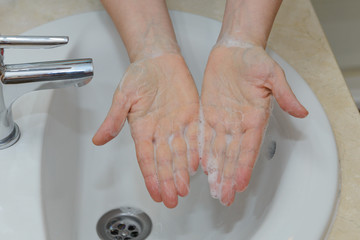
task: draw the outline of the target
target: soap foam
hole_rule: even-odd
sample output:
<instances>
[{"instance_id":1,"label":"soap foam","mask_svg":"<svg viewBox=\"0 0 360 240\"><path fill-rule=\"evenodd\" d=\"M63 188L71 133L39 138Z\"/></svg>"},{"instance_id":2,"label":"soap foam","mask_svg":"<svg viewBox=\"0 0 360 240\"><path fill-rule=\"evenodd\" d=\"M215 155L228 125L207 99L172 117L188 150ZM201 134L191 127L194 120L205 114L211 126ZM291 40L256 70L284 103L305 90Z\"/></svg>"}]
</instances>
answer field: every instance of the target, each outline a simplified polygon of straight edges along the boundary
<instances>
[{"instance_id":1,"label":"soap foam","mask_svg":"<svg viewBox=\"0 0 360 240\"><path fill-rule=\"evenodd\" d=\"M216 44L215 43L215 47L219 46L232 47L247 48L251 48L255 46L251 43L247 42L240 38L238 38L232 37L226 34L224 34L224 36L218 40Z\"/></svg>"}]
</instances>

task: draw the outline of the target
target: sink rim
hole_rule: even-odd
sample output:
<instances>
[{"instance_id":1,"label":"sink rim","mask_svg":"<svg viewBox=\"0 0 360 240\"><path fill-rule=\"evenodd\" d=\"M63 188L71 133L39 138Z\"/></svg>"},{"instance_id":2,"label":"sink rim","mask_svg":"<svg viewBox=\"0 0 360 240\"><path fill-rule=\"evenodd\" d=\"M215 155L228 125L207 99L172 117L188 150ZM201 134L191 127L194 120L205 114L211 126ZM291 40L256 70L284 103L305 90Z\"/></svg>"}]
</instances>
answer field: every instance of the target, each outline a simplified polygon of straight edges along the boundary
<instances>
[{"instance_id":1,"label":"sink rim","mask_svg":"<svg viewBox=\"0 0 360 240\"><path fill-rule=\"evenodd\" d=\"M45 131L44 130L46 123L46 119L42 122L38 119L36 120L32 119L34 116L40 118L47 118L46 114L47 114L50 102L53 95L53 91L49 91L48 93L42 92L32 93L23 97L16 101L14 105L14 114L16 121L18 121L20 128L27 129L31 127L35 121L38 125L37 128L40 132L27 132L33 134L32 136L39 136L39 138L43 140L41 131ZM336 207L339 201L339 192L341 184L340 171L340 167L339 165L337 170L338 174L338 189L336 199L336 203L334 207L331 222L333 221L335 217ZM29 106L33 102L39 102L40 98L44 106L38 108L34 111L30 108L26 108L23 106ZM28 147L23 145L14 146L12 152L11 149L5 153L5 157L8 153L8 156L15 154L15 149L21 149L21 147L28 148ZM41 150L42 142L39 146L39 149L32 149L33 157L34 159L37 156L41 156ZM41 215L42 213L42 209L38 209L37 213ZM70 18L79 16L84 14L81 14L66 18ZM40 189L36 189L39 191L34 194L39 196L38 193L40 193ZM330 231L330 227L331 223L329 223L328 232ZM40 155L35 154L39 150ZM334 137L332 131L331 132L332 136L334 140ZM38 208L39 206L35 206L34 209ZM330 127L330 125L327 119L327 123ZM25 135L24 138L29 139L25 137L30 135ZM62 21L62 19L54 21ZM335 149L336 153L337 156L337 149ZM0 152L1 157L3 153ZM31 33L33 30L28 31ZM90 13L84 13L87 14L92 14ZM41 26L37 28L44 27ZM322 108L320 109L324 112ZM41 239L40 237L36 239Z\"/></svg>"}]
</instances>

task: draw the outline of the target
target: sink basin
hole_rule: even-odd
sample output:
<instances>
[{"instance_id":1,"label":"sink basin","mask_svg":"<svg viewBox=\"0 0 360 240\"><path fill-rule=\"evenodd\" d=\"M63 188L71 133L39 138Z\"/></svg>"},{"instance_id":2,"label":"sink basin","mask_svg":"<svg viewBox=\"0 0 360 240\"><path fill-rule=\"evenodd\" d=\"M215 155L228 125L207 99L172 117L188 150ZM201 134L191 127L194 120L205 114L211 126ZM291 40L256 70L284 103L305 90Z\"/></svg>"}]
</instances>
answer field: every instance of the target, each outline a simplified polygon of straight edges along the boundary
<instances>
[{"instance_id":1,"label":"sink basin","mask_svg":"<svg viewBox=\"0 0 360 240\"><path fill-rule=\"evenodd\" d=\"M111 103L112 95L122 75L129 64L125 49L110 19L105 12L92 12L62 19L36 28L26 33L35 35L69 35L70 43L61 49L45 50L8 50L6 62L24 62L89 57L94 59L95 77L90 84L82 88L72 88L30 93L17 100L13 107L14 117L23 134L16 145L0 152L0 239L21 239L40 240L46 239L57 240L71 239L84 240L99 239L96 229L97 221L108 211L122 207L134 207L147 213L152 222L152 231L147 239L158 240L220 239L225 240L245 239L262 240L318 239L325 238L335 213L339 190L339 165L334 138L327 118L320 104L308 86L295 70L273 51L267 51L284 69L289 82L300 101L306 106L311 114L305 119L296 119L283 112L275 102L265 140L248 189L237 196L233 205L226 207L210 197L206 174L200 169L191 179L190 195L180 199L176 209L168 209L161 203L154 203L148 194L136 160L135 151L127 123L116 139L102 147L92 145L91 138L104 118ZM208 54L216 40L221 26L220 22L191 14L173 11L171 15L182 51L199 89Z\"/></svg>"}]
</instances>

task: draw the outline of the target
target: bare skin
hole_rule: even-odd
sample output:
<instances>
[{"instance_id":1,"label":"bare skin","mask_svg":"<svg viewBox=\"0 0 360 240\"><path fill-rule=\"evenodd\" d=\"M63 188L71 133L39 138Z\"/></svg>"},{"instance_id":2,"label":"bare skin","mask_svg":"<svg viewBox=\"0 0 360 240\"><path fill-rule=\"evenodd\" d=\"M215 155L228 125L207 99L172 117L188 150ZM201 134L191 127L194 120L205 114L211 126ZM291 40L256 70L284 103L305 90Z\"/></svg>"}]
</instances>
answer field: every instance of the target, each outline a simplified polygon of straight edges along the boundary
<instances>
[{"instance_id":1,"label":"bare skin","mask_svg":"<svg viewBox=\"0 0 360 240\"><path fill-rule=\"evenodd\" d=\"M178 196L186 196L189 191L189 175L197 170L199 163L198 148L199 96L192 77L178 47L166 6L165 1L155 0L150 4L146 1L140 0L126 1L104 0L103 3L117 27L127 49L131 63L114 94L112 105L106 118L93 138L94 145L103 145L115 137L120 131L124 122L128 120L135 145L138 162L144 178L146 186L153 200L157 202L163 202L167 208L174 208L178 202Z\"/></svg>"},{"instance_id":2,"label":"bare skin","mask_svg":"<svg viewBox=\"0 0 360 240\"><path fill-rule=\"evenodd\" d=\"M119 133L123 123L127 117L136 149L137 157L147 188L152 198L157 202L163 201L166 206L170 208L177 206L177 196L187 196L189 189L189 173L197 171L199 159L197 147L199 99L198 94L191 75L182 57L174 54L167 54L152 59L148 59L131 64L124 77L121 84L114 94L112 105L107 117L95 136L93 140L96 144L104 144Z\"/></svg>"},{"instance_id":3,"label":"bare skin","mask_svg":"<svg viewBox=\"0 0 360 240\"><path fill-rule=\"evenodd\" d=\"M305 117L307 112L296 99L288 85L282 70L266 53L262 47L242 48L218 46L211 52L205 73L201 99L204 118L204 144L201 165L209 177L209 183L212 196L219 199L224 205L229 205L233 202L236 192L244 191L249 183L253 167L257 158L264 133L269 119L271 98L273 93L281 107L292 115L298 117Z\"/></svg>"},{"instance_id":4,"label":"bare skin","mask_svg":"<svg viewBox=\"0 0 360 240\"><path fill-rule=\"evenodd\" d=\"M179 49L164 0L134 0L130 1L102 0L103 4L112 18L126 46L131 63L114 95L112 105L106 118L93 138L94 145L103 145L115 137L120 131L125 120L129 122L139 164L149 193L156 202L164 202L166 207L172 208L177 205L178 196L186 196L189 191L189 175L197 170L200 155L202 168L208 176L211 195L227 206L231 205L237 192L244 191L248 185L270 115L271 99L273 95L283 110L296 117L305 117L308 113L295 97L287 83L282 69L264 50L274 20L282 0L227 0L222 28L217 43L210 54L205 72L200 100L193 80Z\"/></svg>"},{"instance_id":5,"label":"bare skin","mask_svg":"<svg viewBox=\"0 0 360 240\"><path fill-rule=\"evenodd\" d=\"M281 2L277 0L270 1L266 0L228 0L226 7L222 28L218 41L210 54L204 76L201 97L203 125L201 128L203 133L204 139L201 156L201 164L208 177L211 195L215 198L219 198L221 203L228 206L234 201L235 193L244 191L248 186L269 118L272 94L283 110L296 117L303 118L309 113L298 101L292 92L286 80L282 69L264 50L275 16Z\"/></svg>"}]
</instances>

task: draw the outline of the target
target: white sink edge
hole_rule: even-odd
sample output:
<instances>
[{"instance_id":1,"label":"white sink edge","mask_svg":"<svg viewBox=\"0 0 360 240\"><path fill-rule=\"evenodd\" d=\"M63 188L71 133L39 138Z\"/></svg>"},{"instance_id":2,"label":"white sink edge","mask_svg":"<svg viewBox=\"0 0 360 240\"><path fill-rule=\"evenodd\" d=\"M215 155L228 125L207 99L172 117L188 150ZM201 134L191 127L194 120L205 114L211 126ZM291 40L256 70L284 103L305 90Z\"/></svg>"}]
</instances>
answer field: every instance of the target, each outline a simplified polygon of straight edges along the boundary
<instances>
[{"instance_id":1,"label":"white sink edge","mask_svg":"<svg viewBox=\"0 0 360 240\"><path fill-rule=\"evenodd\" d=\"M45 223L41 198L41 160L43 140L43 136L48 115L48 108L53 94L53 90L47 90L27 94L19 98L13 105L13 113L15 122L18 124L21 134L19 141L11 147L0 152L0 169L7 169L8 176L0 176L0 186L1 192L6 196L14 195L14 187L16 190L16 199L8 198L0 198L0 226L5 228L0 236L10 236L6 239L12 239L15 234L10 230L6 232L6 226L13 226L19 224L19 217L13 214L14 211L21 212L23 217L20 222L26 222L21 227L21 231L26 233L28 239L47 239L45 227ZM11 182L11 187L6 183ZM6 181L1 180L6 177Z\"/></svg>"},{"instance_id":2,"label":"white sink edge","mask_svg":"<svg viewBox=\"0 0 360 240\"><path fill-rule=\"evenodd\" d=\"M17 205L23 207L15 210L20 211L31 218L29 222L22 227L22 230L28 232L28 239L47 239L46 234L43 216L43 212L42 203L39 204L41 197L41 160L43 135L48 116L48 109L53 92L52 91L42 91L34 93L30 93L18 99L13 106L14 117L21 130L26 129L26 131L22 131L22 135L18 143L14 146L0 153L0 166L9 170L8 174L13 174L10 179L14 185L18 186L18 194L29 197L16 199ZM341 178L340 166L338 169L338 179L336 199L333 210L332 216L329 220L328 231L324 233L324 239L329 234L336 217L337 208L340 200ZM3 214L4 208L0 197L0 225L3 226L6 220L8 225L18 224L18 218L15 218L8 213ZM24 161L24 164L28 164L27 168L17 169L14 175L11 171L20 163L8 157L16 156L18 160ZM26 176L26 172L31 172L35 173L33 178L21 178L18 176ZM0 175L0 189L6 189L6 183L2 181ZM27 154L16 152L19 149L27 149ZM13 189L8 190L5 194L11 194ZM31 143L25 147L24 143Z\"/></svg>"}]
</instances>

